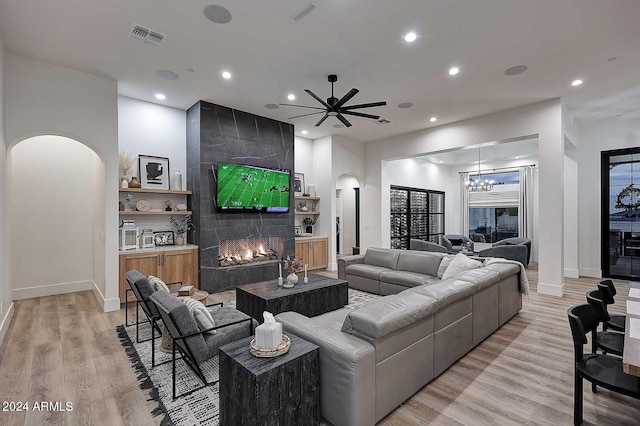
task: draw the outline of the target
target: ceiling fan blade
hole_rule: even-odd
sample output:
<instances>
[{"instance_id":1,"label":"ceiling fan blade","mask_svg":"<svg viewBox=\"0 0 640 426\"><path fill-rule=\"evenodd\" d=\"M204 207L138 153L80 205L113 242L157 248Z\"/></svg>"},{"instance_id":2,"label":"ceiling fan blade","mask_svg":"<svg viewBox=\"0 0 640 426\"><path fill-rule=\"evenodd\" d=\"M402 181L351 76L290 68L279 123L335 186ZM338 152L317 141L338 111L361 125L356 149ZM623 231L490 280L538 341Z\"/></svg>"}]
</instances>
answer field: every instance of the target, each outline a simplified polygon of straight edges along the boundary
<instances>
[{"instance_id":1,"label":"ceiling fan blade","mask_svg":"<svg viewBox=\"0 0 640 426\"><path fill-rule=\"evenodd\" d=\"M372 107L385 106L387 105L386 101L382 101L380 102L375 102L371 103L354 105L343 107L340 109L345 110L359 109Z\"/></svg>"},{"instance_id":2,"label":"ceiling fan blade","mask_svg":"<svg viewBox=\"0 0 640 426\"><path fill-rule=\"evenodd\" d=\"M359 90L355 88L353 88L346 94L334 105L334 109L337 110L341 107L352 98L359 92Z\"/></svg>"},{"instance_id":3,"label":"ceiling fan blade","mask_svg":"<svg viewBox=\"0 0 640 426\"><path fill-rule=\"evenodd\" d=\"M329 114L325 114L316 124L315 127L318 127L319 126L327 119L328 115Z\"/></svg>"},{"instance_id":4,"label":"ceiling fan blade","mask_svg":"<svg viewBox=\"0 0 640 426\"><path fill-rule=\"evenodd\" d=\"M356 112L346 111L342 110L344 111L341 111L341 114L345 114L350 115L367 118L373 119L377 119L376 120L380 118L380 116L368 114L360 113Z\"/></svg>"},{"instance_id":5,"label":"ceiling fan blade","mask_svg":"<svg viewBox=\"0 0 640 426\"><path fill-rule=\"evenodd\" d=\"M323 113L325 111L323 110L323 111L316 112L300 115L287 118L289 119L294 119L309 116Z\"/></svg>"},{"instance_id":6,"label":"ceiling fan blade","mask_svg":"<svg viewBox=\"0 0 640 426\"><path fill-rule=\"evenodd\" d=\"M297 107L304 108L321 110L323 111L326 109L324 108L317 107L298 105L282 103L277 104L283 106Z\"/></svg>"},{"instance_id":7,"label":"ceiling fan blade","mask_svg":"<svg viewBox=\"0 0 640 426\"><path fill-rule=\"evenodd\" d=\"M340 114L339 113L336 117L347 127L351 127L352 125L349 121Z\"/></svg>"},{"instance_id":8,"label":"ceiling fan blade","mask_svg":"<svg viewBox=\"0 0 640 426\"><path fill-rule=\"evenodd\" d=\"M311 96L323 105L325 108L330 109L331 107L323 100L316 95L310 90L309 89L305 89L305 92Z\"/></svg>"}]
</instances>

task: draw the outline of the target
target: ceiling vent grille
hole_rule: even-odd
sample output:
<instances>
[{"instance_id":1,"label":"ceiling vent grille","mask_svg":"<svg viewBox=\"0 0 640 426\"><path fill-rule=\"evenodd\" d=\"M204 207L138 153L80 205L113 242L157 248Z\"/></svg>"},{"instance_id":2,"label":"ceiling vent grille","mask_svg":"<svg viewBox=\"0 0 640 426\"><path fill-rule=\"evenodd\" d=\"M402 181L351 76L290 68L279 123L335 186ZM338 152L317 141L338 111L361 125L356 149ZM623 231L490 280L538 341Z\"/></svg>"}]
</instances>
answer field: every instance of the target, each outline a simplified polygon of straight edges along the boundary
<instances>
[{"instance_id":1,"label":"ceiling vent grille","mask_svg":"<svg viewBox=\"0 0 640 426\"><path fill-rule=\"evenodd\" d=\"M377 124L389 124L390 122L389 120L382 118L381 118L376 121Z\"/></svg>"},{"instance_id":2,"label":"ceiling vent grille","mask_svg":"<svg viewBox=\"0 0 640 426\"><path fill-rule=\"evenodd\" d=\"M133 24L131 29L129 33L129 37L136 40L142 41L146 43L155 46L159 46L167 35L152 30L137 24Z\"/></svg>"},{"instance_id":3,"label":"ceiling vent grille","mask_svg":"<svg viewBox=\"0 0 640 426\"><path fill-rule=\"evenodd\" d=\"M297 13L291 18L294 22L298 22L301 20L317 8L316 4L312 3L311 3L305 7Z\"/></svg>"}]
</instances>

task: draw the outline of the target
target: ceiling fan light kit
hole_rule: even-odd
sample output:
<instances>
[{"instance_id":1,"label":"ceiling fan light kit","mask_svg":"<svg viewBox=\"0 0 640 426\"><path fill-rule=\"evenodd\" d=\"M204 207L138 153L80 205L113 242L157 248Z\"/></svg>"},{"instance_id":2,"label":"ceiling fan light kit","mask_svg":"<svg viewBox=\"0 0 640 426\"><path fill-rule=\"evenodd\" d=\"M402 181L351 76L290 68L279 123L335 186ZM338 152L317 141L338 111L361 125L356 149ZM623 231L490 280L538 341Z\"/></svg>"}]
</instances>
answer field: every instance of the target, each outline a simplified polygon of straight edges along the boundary
<instances>
[{"instance_id":1,"label":"ceiling fan light kit","mask_svg":"<svg viewBox=\"0 0 640 426\"><path fill-rule=\"evenodd\" d=\"M324 113L324 116L315 124L315 128L319 126L329 117L335 117L343 124L347 127L353 126L343 115L348 115L378 120L381 116L351 111L351 110L383 106L387 105L386 101L375 102L371 103L346 106L344 105L352 99L355 95L359 93L359 89L353 88L339 99L334 96L334 84L337 80L337 75L331 73L327 78L331 85L331 96L325 101L308 89L304 91L321 104L322 108L318 107L289 104L279 104L285 106L297 107L317 110L319 111L291 117L289 119L299 118Z\"/></svg>"}]
</instances>

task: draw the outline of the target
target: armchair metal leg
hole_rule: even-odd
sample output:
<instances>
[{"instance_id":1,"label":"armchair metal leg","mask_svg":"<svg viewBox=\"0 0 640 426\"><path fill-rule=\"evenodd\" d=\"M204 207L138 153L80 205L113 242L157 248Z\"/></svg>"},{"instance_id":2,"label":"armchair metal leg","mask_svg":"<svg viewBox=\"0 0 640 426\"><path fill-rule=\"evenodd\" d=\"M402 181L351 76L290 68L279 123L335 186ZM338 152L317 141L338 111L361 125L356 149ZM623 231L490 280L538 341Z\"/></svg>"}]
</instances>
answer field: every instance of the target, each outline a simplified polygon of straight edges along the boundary
<instances>
[{"instance_id":1,"label":"armchair metal leg","mask_svg":"<svg viewBox=\"0 0 640 426\"><path fill-rule=\"evenodd\" d=\"M175 350L176 352L176 344L174 339L173 343L172 358L172 396L175 401L176 397L176 368L175 370L176 355Z\"/></svg>"},{"instance_id":2,"label":"armchair metal leg","mask_svg":"<svg viewBox=\"0 0 640 426\"><path fill-rule=\"evenodd\" d=\"M583 379L576 368L574 372L574 410L574 425L578 426L582 424L583 407Z\"/></svg>"},{"instance_id":3,"label":"armchair metal leg","mask_svg":"<svg viewBox=\"0 0 640 426\"><path fill-rule=\"evenodd\" d=\"M155 367L155 321L152 317L152 324L151 328L152 334L151 342L152 348L152 368Z\"/></svg>"},{"instance_id":4,"label":"armchair metal leg","mask_svg":"<svg viewBox=\"0 0 640 426\"><path fill-rule=\"evenodd\" d=\"M139 303L140 302L136 301L135 310L135 316L136 322L135 320L136 328L136 342L139 343L140 343L139 336Z\"/></svg>"}]
</instances>

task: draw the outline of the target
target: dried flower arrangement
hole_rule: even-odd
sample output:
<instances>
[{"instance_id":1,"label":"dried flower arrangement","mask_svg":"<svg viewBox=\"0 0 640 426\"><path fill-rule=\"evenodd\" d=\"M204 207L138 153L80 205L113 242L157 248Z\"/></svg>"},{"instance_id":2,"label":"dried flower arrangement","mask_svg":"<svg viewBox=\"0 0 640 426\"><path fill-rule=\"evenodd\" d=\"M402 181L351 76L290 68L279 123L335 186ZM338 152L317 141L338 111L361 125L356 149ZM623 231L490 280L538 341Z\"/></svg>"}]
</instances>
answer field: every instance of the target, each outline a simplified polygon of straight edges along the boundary
<instances>
[{"instance_id":1,"label":"dried flower arrangement","mask_svg":"<svg viewBox=\"0 0 640 426\"><path fill-rule=\"evenodd\" d=\"M284 262L284 268L290 273L296 273L301 271L304 269L304 265L301 259L294 257L293 259L288 256L287 255L287 259Z\"/></svg>"},{"instance_id":2,"label":"dried flower arrangement","mask_svg":"<svg viewBox=\"0 0 640 426\"><path fill-rule=\"evenodd\" d=\"M124 174L126 175L129 169L133 166L135 160L134 155L123 150L120 150L118 156L119 167L123 170Z\"/></svg>"},{"instance_id":3,"label":"dried flower arrangement","mask_svg":"<svg viewBox=\"0 0 640 426\"><path fill-rule=\"evenodd\" d=\"M191 215L178 216L180 217L171 216L169 220L170 225L180 236L186 232L191 229L194 229L194 224L193 226Z\"/></svg>"}]
</instances>

